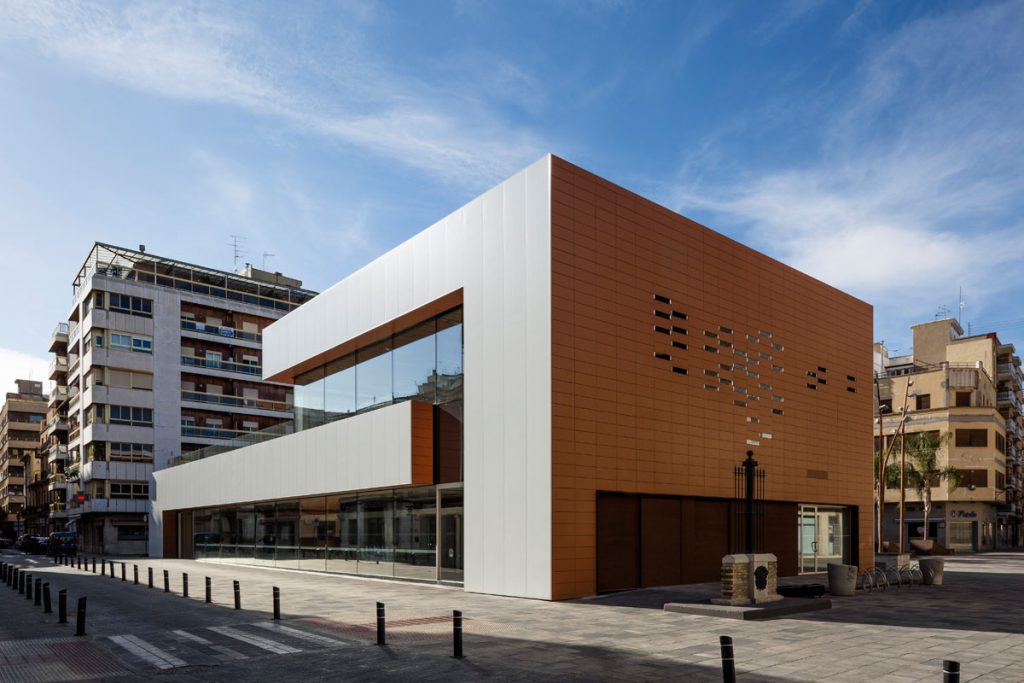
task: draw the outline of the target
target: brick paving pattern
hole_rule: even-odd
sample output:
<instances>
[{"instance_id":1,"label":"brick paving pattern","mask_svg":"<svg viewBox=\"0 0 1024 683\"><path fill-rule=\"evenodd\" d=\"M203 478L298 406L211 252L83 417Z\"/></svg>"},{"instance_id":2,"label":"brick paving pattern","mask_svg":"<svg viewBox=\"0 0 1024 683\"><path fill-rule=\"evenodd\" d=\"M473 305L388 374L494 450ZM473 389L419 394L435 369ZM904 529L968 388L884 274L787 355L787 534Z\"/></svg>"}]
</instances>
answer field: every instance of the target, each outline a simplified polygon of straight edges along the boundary
<instances>
[{"instance_id":1,"label":"brick paving pattern","mask_svg":"<svg viewBox=\"0 0 1024 683\"><path fill-rule=\"evenodd\" d=\"M458 588L178 560L127 560L129 580L111 579L6 551L0 558L20 565L51 582L52 591L67 588L71 623L64 625L3 585L0 591L0 682L103 679L189 681L236 680L314 681L319 680L664 680L721 681L718 636L734 637L740 681L939 681L944 657L962 662L964 681L1024 682L1024 554L1000 553L949 558L945 586L892 589L833 600L834 609L758 623L662 612L664 602L702 599L716 590L709 585L650 590L558 603L465 593ZM464 611L466 660L451 658L451 610ZM75 639L73 605L79 595L89 595L88 636ZM388 646L375 646L375 601L387 603ZM145 587L146 568L152 566L157 577L170 569L172 594ZM283 621L271 620L271 586L281 587ZM241 581L243 611L233 610L232 579ZM213 605L203 604L204 576L213 579ZM190 574L191 598L180 597L183 570ZM132 564L140 564L141 586L131 584Z\"/></svg>"}]
</instances>

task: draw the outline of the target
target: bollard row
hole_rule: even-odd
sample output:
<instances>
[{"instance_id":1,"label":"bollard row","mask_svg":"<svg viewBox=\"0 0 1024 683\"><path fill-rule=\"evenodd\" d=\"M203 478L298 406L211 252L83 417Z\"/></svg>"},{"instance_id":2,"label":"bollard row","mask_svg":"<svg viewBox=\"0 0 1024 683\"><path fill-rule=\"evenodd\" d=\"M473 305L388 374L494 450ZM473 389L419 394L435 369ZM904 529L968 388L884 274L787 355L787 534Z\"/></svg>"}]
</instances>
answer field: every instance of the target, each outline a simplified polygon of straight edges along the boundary
<instances>
[{"instance_id":1,"label":"bollard row","mask_svg":"<svg viewBox=\"0 0 1024 683\"><path fill-rule=\"evenodd\" d=\"M43 582L42 577L35 576L10 563L0 561L0 582L5 583L13 590L17 590L19 595L24 595L25 599L30 601L33 606L42 607L45 614L53 613L52 607L50 582ZM83 596L78 598L76 618L76 636L86 635L86 620L87 598ZM58 594L58 624L67 624L67 589L61 589ZM66 555L54 555L54 563L76 567L76 558L80 564L80 558L71 557Z\"/></svg>"}]
</instances>

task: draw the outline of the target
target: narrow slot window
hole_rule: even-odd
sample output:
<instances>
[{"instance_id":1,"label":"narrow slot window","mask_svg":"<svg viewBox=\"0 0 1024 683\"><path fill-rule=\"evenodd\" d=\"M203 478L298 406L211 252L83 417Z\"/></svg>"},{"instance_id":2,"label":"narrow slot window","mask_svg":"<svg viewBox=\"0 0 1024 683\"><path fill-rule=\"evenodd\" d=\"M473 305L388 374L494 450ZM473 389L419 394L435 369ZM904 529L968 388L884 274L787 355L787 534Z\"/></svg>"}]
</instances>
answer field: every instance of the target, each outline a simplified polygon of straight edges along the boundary
<instances>
[{"instance_id":1,"label":"narrow slot window","mask_svg":"<svg viewBox=\"0 0 1024 683\"><path fill-rule=\"evenodd\" d=\"M738 407L747 407L747 403L745 401L739 400L734 400L734 405Z\"/></svg>"},{"instance_id":2,"label":"narrow slot window","mask_svg":"<svg viewBox=\"0 0 1024 683\"><path fill-rule=\"evenodd\" d=\"M772 395L772 400L776 402L784 402L784 397L776 395Z\"/></svg>"},{"instance_id":3,"label":"narrow slot window","mask_svg":"<svg viewBox=\"0 0 1024 683\"><path fill-rule=\"evenodd\" d=\"M713 370L705 369L703 373L707 376L714 377L718 377L719 375L717 371Z\"/></svg>"},{"instance_id":4,"label":"narrow slot window","mask_svg":"<svg viewBox=\"0 0 1024 683\"><path fill-rule=\"evenodd\" d=\"M705 330L704 331L704 336L711 338L718 339L719 335L716 333L711 331Z\"/></svg>"},{"instance_id":5,"label":"narrow slot window","mask_svg":"<svg viewBox=\"0 0 1024 683\"><path fill-rule=\"evenodd\" d=\"M748 370L746 373L748 377L755 379L759 379L760 377L759 373L752 371Z\"/></svg>"},{"instance_id":6,"label":"narrow slot window","mask_svg":"<svg viewBox=\"0 0 1024 683\"><path fill-rule=\"evenodd\" d=\"M671 315L667 312L662 311L654 308L654 315L657 317L662 318L667 320L671 319Z\"/></svg>"},{"instance_id":7,"label":"narrow slot window","mask_svg":"<svg viewBox=\"0 0 1024 683\"><path fill-rule=\"evenodd\" d=\"M670 334L670 330L666 328L655 325L653 329L657 333L663 334L667 335Z\"/></svg>"},{"instance_id":8,"label":"narrow slot window","mask_svg":"<svg viewBox=\"0 0 1024 683\"><path fill-rule=\"evenodd\" d=\"M856 380L856 378L855 377L851 375L847 375L847 380L851 382L855 382Z\"/></svg>"},{"instance_id":9,"label":"narrow slot window","mask_svg":"<svg viewBox=\"0 0 1024 683\"><path fill-rule=\"evenodd\" d=\"M723 377L719 379L721 383L727 385L733 385L733 381L732 380L728 378Z\"/></svg>"},{"instance_id":10,"label":"narrow slot window","mask_svg":"<svg viewBox=\"0 0 1024 683\"><path fill-rule=\"evenodd\" d=\"M738 393L746 395L747 394L747 390L745 388L738 385L734 385L733 390Z\"/></svg>"},{"instance_id":11,"label":"narrow slot window","mask_svg":"<svg viewBox=\"0 0 1024 683\"><path fill-rule=\"evenodd\" d=\"M857 391L855 387L847 387L847 389L846 390L851 393L856 393Z\"/></svg>"},{"instance_id":12,"label":"narrow slot window","mask_svg":"<svg viewBox=\"0 0 1024 683\"><path fill-rule=\"evenodd\" d=\"M728 364L719 364L720 369L724 371L730 371L732 370L732 366Z\"/></svg>"},{"instance_id":13,"label":"narrow slot window","mask_svg":"<svg viewBox=\"0 0 1024 683\"><path fill-rule=\"evenodd\" d=\"M688 348L686 344L678 341L672 341L672 345L675 349L676 348L684 350L687 350Z\"/></svg>"},{"instance_id":14,"label":"narrow slot window","mask_svg":"<svg viewBox=\"0 0 1024 683\"><path fill-rule=\"evenodd\" d=\"M763 330L759 330L758 334L761 336L768 338L772 338L773 336L772 332Z\"/></svg>"},{"instance_id":15,"label":"narrow slot window","mask_svg":"<svg viewBox=\"0 0 1024 683\"><path fill-rule=\"evenodd\" d=\"M818 366L817 370L822 373L827 373L828 371L828 369L824 367L820 366Z\"/></svg>"},{"instance_id":16,"label":"narrow slot window","mask_svg":"<svg viewBox=\"0 0 1024 683\"><path fill-rule=\"evenodd\" d=\"M655 352L654 357L658 359L671 361L671 355L665 353Z\"/></svg>"},{"instance_id":17,"label":"narrow slot window","mask_svg":"<svg viewBox=\"0 0 1024 683\"><path fill-rule=\"evenodd\" d=\"M772 410L773 414L781 416L784 415L784 410L779 408L773 408Z\"/></svg>"},{"instance_id":18,"label":"narrow slot window","mask_svg":"<svg viewBox=\"0 0 1024 683\"><path fill-rule=\"evenodd\" d=\"M654 300L667 305L671 305L672 302L670 298L657 294L653 295Z\"/></svg>"},{"instance_id":19,"label":"narrow slot window","mask_svg":"<svg viewBox=\"0 0 1024 683\"><path fill-rule=\"evenodd\" d=\"M784 351L784 347L783 345L778 343L772 342L771 345L772 348L778 351Z\"/></svg>"},{"instance_id":20,"label":"narrow slot window","mask_svg":"<svg viewBox=\"0 0 1024 683\"><path fill-rule=\"evenodd\" d=\"M757 336L748 334L747 336L746 334L746 339L754 343L758 343L759 341L758 337Z\"/></svg>"},{"instance_id":21,"label":"narrow slot window","mask_svg":"<svg viewBox=\"0 0 1024 683\"><path fill-rule=\"evenodd\" d=\"M730 328L725 326L719 326L719 331L726 334L732 334L733 332L734 331Z\"/></svg>"},{"instance_id":22,"label":"narrow slot window","mask_svg":"<svg viewBox=\"0 0 1024 683\"><path fill-rule=\"evenodd\" d=\"M723 347L728 348L732 348L733 346L732 342L731 342L724 340L720 340L719 344Z\"/></svg>"},{"instance_id":23,"label":"narrow slot window","mask_svg":"<svg viewBox=\"0 0 1024 683\"><path fill-rule=\"evenodd\" d=\"M687 369L681 367L675 366L673 366L672 371L673 369L673 372L678 374L687 375L688 373Z\"/></svg>"},{"instance_id":24,"label":"narrow slot window","mask_svg":"<svg viewBox=\"0 0 1024 683\"><path fill-rule=\"evenodd\" d=\"M750 439L746 439L746 444L750 446L760 446L760 444L758 441Z\"/></svg>"},{"instance_id":25,"label":"narrow slot window","mask_svg":"<svg viewBox=\"0 0 1024 683\"><path fill-rule=\"evenodd\" d=\"M686 320L688 319L688 315L684 313L679 311L673 310L672 313L673 318L678 318L682 320Z\"/></svg>"},{"instance_id":26,"label":"narrow slot window","mask_svg":"<svg viewBox=\"0 0 1024 683\"><path fill-rule=\"evenodd\" d=\"M704 350L713 353L719 353L719 348L708 345L704 345Z\"/></svg>"},{"instance_id":27,"label":"narrow slot window","mask_svg":"<svg viewBox=\"0 0 1024 683\"><path fill-rule=\"evenodd\" d=\"M812 390L816 390L817 388L817 384L812 383L808 383L806 386L810 389Z\"/></svg>"},{"instance_id":28,"label":"narrow slot window","mask_svg":"<svg viewBox=\"0 0 1024 683\"><path fill-rule=\"evenodd\" d=\"M687 329L676 326L672 326L672 332L676 334L687 335L688 335L688 331Z\"/></svg>"},{"instance_id":29,"label":"narrow slot window","mask_svg":"<svg viewBox=\"0 0 1024 683\"><path fill-rule=\"evenodd\" d=\"M748 423L759 424L761 420L757 417L749 416L745 418Z\"/></svg>"},{"instance_id":30,"label":"narrow slot window","mask_svg":"<svg viewBox=\"0 0 1024 683\"><path fill-rule=\"evenodd\" d=\"M765 440L770 440L773 438L771 433L763 432L761 433L760 434L760 438L767 439Z\"/></svg>"},{"instance_id":31,"label":"narrow slot window","mask_svg":"<svg viewBox=\"0 0 1024 683\"><path fill-rule=\"evenodd\" d=\"M747 357L747 353L745 351L738 349L734 349L733 352L736 356L737 355L744 357Z\"/></svg>"},{"instance_id":32,"label":"narrow slot window","mask_svg":"<svg viewBox=\"0 0 1024 683\"><path fill-rule=\"evenodd\" d=\"M782 366L776 365L772 365L772 370L778 372L784 372L784 368Z\"/></svg>"},{"instance_id":33,"label":"narrow slot window","mask_svg":"<svg viewBox=\"0 0 1024 683\"><path fill-rule=\"evenodd\" d=\"M817 381L818 383L823 385L826 384L827 384L827 380L824 378L818 378Z\"/></svg>"},{"instance_id":34,"label":"narrow slot window","mask_svg":"<svg viewBox=\"0 0 1024 683\"><path fill-rule=\"evenodd\" d=\"M806 375L810 377L816 377L817 375L815 371L811 370L810 370L806 372Z\"/></svg>"},{"instance_id":35,"label":"narrow slot window","mask_svg":"<svg viewBox=\"0 0 1024 683\"><path fill-rule=\"evenodd\" d=\"M759 352L758 356L762 359L770 361L773 360L773 356L770 354L762 352Z\"/></svg>"},{"instance_id":36,"label":"narrow slot window","mask_svg":"<svg viewBox=\"0 0 1024 683\"><path fill-rule=\"evenodd\" d=\"M704 384L704 389L706 390L713 391L717 391L719 390L717 386L716 385L708 384Z\"/></svg>"},{"instance_id":37,"label":"narrow slot window","mask_svg":"<svg viewBox=\"0 0 1024 683\"><path fill-rule=\"evenodd\" d=\"M764 383L759 383L759 388L763 390L770 391L772 390L772 386L770 384Z\"/></svg>"}]
</instances>

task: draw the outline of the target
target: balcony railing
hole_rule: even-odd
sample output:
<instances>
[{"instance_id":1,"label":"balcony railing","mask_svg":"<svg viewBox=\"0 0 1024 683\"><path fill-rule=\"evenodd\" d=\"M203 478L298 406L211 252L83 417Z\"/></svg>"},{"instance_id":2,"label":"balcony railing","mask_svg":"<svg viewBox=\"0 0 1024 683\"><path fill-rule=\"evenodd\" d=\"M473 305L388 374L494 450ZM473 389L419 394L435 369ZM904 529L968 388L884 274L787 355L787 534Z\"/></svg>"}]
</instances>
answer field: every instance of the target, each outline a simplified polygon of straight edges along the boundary
<instances>
[{"instance_id":1,"label":"balcony railing","mask_svg":"<svg viewBox=\"0 0 1024 683\"><path fill-rule=\"evenodd\" d=\"M240 407L279 411L292 411L292 406L289 402L275 401L258 398L253 398L193 391L181 390L181 400L235 407Z\"/></svg>"},{"instance_id":2,"label":"balcony railing","mask_svg":"<svg viewBox=\"0 0 1024 683\"><path fill-rule=\"evenodd\" d=\"M68 366L68 358L65 356L55 356L51 361L49 365L48 376L52 380L56 374L67 372Z\"/></svg>"},{"instance_id":3,"label":"balcony railing","mask_svg":"<svg viewBox=\"0 0 1024 683\"><path fill-rule=\"evenodd\" d=\"M58 384L54 386L49 395L49 402L52 403L65 400L68 396L68 386Z\"/></svg>"},{"instance_id":4,"label":"balcony railing","mask_svg":"<svg viewBox=\"0 0 1024 683\"><path fill-rule=\"evenodd\" d=\"M249 332L226 326L221 326L211 325L182 317L181 322L181 329L207 334L219 337L245 340L255 342L262 342L262 335L258 333Z\"/></svg>"},{"instance_id":5,"label":"balcony railing","mask_svg":"<svg viewBox=\"0 0 1024 683\"><path fill-rule=\"evenodd\" d=\"M181 360L182 364L187 366L226 371L240 373L250 375L260 375L262 371L262 366L245 363L238 363L228 360L204 358L182 355Z\"/></svg>"},{"instance_id":6,"label":"balcony railing","mask_svg":"<svg viewBox=\"0 0 1024 683\"><path fill-rule=\"evenodd\" d=\"M216 439L236 439L255 432L250 430L238 430L221 427L207 426L184 425L180 428L182 437L192 437Z\"/></svg>"}]
</instances>

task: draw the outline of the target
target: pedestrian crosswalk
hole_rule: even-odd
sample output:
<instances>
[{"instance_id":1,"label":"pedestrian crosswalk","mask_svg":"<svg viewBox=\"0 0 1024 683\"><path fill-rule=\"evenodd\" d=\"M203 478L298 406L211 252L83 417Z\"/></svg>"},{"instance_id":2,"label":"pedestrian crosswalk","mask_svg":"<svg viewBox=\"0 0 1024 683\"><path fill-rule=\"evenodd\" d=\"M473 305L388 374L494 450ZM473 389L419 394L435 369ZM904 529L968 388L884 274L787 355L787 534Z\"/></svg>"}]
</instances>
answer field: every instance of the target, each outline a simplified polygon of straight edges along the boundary
<instances>
[{"instance_id":1,"label":"pedestrian crosswalk","mask_svg":"<svg viewBox=\"0 0 1024 683\"><path fill-rule=\"evenodd\" d=\"M129 653L144 667L152 667L159 670L243 660L258 656L295 654L305 651L346 646L346 641L277 622L264 621L236 624L110 636L106 639L118 650Z\"/></svg>"}]
</instances>

